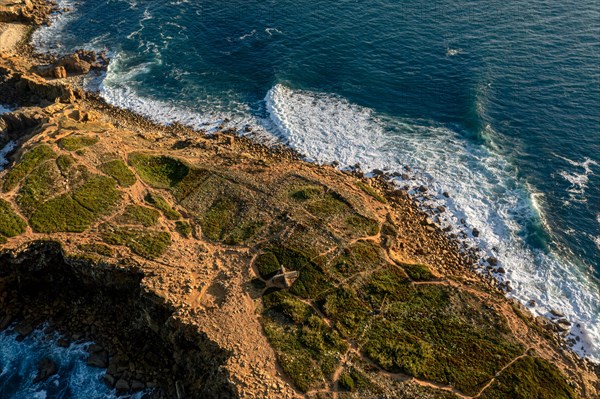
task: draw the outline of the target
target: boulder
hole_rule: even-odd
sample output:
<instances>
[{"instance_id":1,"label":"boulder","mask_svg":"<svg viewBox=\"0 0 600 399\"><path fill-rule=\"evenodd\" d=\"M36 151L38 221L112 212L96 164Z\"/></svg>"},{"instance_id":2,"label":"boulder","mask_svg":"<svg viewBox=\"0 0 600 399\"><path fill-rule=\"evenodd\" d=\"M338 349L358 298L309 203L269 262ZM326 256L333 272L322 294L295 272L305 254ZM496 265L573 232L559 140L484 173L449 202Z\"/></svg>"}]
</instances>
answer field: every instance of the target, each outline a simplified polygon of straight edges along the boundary
<instances>
[{"instance_id":1,"label":"boulder","mask_svg":"<svg viewBox=\"0 0 600 399\"><path fill-rule=\"evenodd\" d=\"M54 375L58 372L58 367L55 362L48 358L43 358L40 362L38 366L38 371L36 376L34 379L34 383L36 383L47 380L49 378Z\"/></svg>"},{"instance_id":2,"label":"boulder","mask_svg":"<svg viewBox=\"0 0 600 399\"><path fill-rule=\"evenodd\" d=\"M52 70L52 77L58 79L62 79L67 77L67 73L65 67L63 66L55 66Z\"/></svg>"},{"instance_id":3,"label":"boulder","mask_svg":"<svg viewBox=\"0 0 600 399\"><path fill-rule=\"evenodd\" d=\"M106 351L103 351L95 353L91 353L87 360L87 365L94 367L101 368L106 368L108 365L108 355Z\"/></svg>"}]
</instances>

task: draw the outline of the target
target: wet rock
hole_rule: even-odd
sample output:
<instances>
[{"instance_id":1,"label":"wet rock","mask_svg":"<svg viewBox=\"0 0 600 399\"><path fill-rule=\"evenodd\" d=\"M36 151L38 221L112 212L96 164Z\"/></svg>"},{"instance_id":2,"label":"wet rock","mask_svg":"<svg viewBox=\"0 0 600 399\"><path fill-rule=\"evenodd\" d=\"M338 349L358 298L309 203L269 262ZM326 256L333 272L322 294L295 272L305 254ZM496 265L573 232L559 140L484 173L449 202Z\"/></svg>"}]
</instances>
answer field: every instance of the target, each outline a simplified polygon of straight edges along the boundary
<instances>
[{"instance_id":1,"label":"wet rock","mask_svg":"<svg viewBox=\"0 0 600 399\"><path fill-rule=\"evenodd\" d=\"M55 362L48 358L43 358L40 362L38 366L38 371L36 376L34 379L34 383L36 383L47 380L49 378L54 375L58 372L58 367Z\"/></svg>"},{"instance_id":2,"label":"wet rock","mask_svg":"<svg viewBox=\"0 0 600 399\"><path fill-rule=\"evenodd\" d=\"M436 209L438 210L438 212L443 213L447 210L446 209L445 207L440 205L439 207L438 205Z\"/></svg>"},{"instance_id":3,"label":"wet rock","mask_svg":"<svg viewBox=\"0 0 600 399\"><path fill-rule=\"evenodd\" d=\"M505 274L506 272L504 268L500 267L497 270L496 268L496 272L501 274Z\"/></svg>"},{"instance_id":4,"label":"wet rock","mask_svg":"<svg viewBox=\"0 0 600 399\"><path fill-rule=\"evenodd\" d=\"M550 312L553 316L561 318L564 318L565 316L562 312L556 309L551 309Z\"/></svg>"},{"instance_id":5,"label":"wet rock","mask_svg":"<svg viewBox=\"0 0 600 399\"><path fill-rule=\"evenodd\" d=\"M372 173L376 176L381 176L385 174L385 172L379 169L373 169Z\"/></svg>"},{"instance_id":6,"label":"wet rock","mask_svg":"<svg viewBox=\"0 0 600 399\"><path fill-rule=\"evenodd\" d=\"M443 194L442 195L447 198L451 197L450 196L448 192L443 192Z\"/></svg>"},{"instance_id":7,"label":"wet rock","mask_svg":"<svg viewBox=\"0 0 600 399\"><path fill-rule=\"evenodd\" d=\"M106 351L102 351L98 353L91 353L87 360L87 364L92 367L102 368L106 368L108 365L108 355Z\"/></svg>"},{"instance_id":8,"label":"wet rock","mask_svg":"<svg viewBox=\"0 0 600 399\"><path fill-rule=\"evenodd\" d=\"M109 374L105 374L103 377L103 380L106 385L111 389L115 387L116 381L115 377L113 375Z\"/></svg>"},{"instance_id":9,"label":"wet rock","mask_svg":"<svg viewBox=\"0 0 600 399\"><path fill-rule=\"evenodd\" d=\"M475 237L479 237L480 233L478 229L474 228L472 231L472 235Z\"/></svg>"},{"instance_id":10,"label":"wet rock","mask_svg":"<svg viewBox=\"0 0 600 399\"><path fill-rule=\"evenodd\" d=\"M403 180L409 180L409 175L404 173L401 175L401 176Z\"/></svg>"},{"instance_id":11,"label":"wet rock","mask_svg":"<svg viewBox=\"0 0 600 399\"><path fill-rule=\"evenodd\" d=\"M126 392L130 390L130 385L128 381L122 378L121 377L115 384L114 388L120 393Z\"/></svg>"},{"instance_id":12,"label":"wet rock","mask_svg":"<svg viewBox=\"0 0 600 399\"><path fill-rule=\"evenodd\" d=\"M145 388L145 384L143 382L136 380L132 380L130 384L132 392L133 391L140 391L144 389Z\"/></svg>"},{"instance_id":13,"label":"wet rock","mask_svg":"<svg viewBox=\"0 0 600 399\"><path fill-rule=\"evenodd\" d=\"M532 299L528 301L527 304L530 307L535 307L537 304L535 300Z\"/></svg>"},{"instance_id":14,"label":"wet rock","mask_svg":"<svg viewBox=\"0 0 600 399\"><path fill-rule=\"evenodd\" d=\"M423 193L428 191L428 188L423 185L421 185L418 189L419 192Z\"/></svg>"},{"instance_id":15,"label":"wet rock","mask_svg":"<svg viewBox=\"0 0 600 399\"><path fill-rule=\"evenodd\" d=\"M82 74L86 74L91 70L91 65L88 61L81 60L78 54L72 54L63 57L57 61L56 66L59 67L61 66L69 73L78 75Z\"/></svg>"},{"instance_id":16,"label":"wet rock","mask_svg":"<svg viewBox=\"0 0 600 399\"><path fill-rule=\"evenodd\" d=\"M498 259L494 257L489 257L487 260L488 264L491 266L497 266L498 262Z\"/></svg>"}]
</instances>

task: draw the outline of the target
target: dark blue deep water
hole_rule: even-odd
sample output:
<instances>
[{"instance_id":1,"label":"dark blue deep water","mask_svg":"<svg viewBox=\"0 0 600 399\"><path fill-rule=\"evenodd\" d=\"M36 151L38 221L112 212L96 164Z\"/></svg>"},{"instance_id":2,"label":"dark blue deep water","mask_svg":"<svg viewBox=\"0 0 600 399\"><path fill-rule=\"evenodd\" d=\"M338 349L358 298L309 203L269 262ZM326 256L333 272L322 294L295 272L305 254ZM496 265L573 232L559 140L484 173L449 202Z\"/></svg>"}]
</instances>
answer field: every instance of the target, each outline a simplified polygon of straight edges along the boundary
<instances>
[{"instance_id":1,"label":"dark blue deep water","mask_svg":"<svg viewBox=\"0 0 600 399\"><path fill-rule=\"evenodd\" d=\"M482 232L479 238L469 237L486 255L498 257L514 289L512 295L524 301L535 298L539 314L558 307L574 322L572 333L583 338L574 349L600 359L600 25L600 3L596 0L546 0L460 1L374 0L370 1L270 0L219 1L209 0L80 0L54 24L33 36L39 47L62 53L81 47L108 51L113 58L108 74L94 83L107 101L137 110L165 123L175 120L209 130L226 118L233 127L247 124L290 145L317 162L341 161L343 166L360 162L364 169L400 170L406 164L415 172L415 185L425 181L437 195L449 190L451 199L443 200L455 215L442 222L458 226L461 218Z\"/></svg>"}]
</instances>

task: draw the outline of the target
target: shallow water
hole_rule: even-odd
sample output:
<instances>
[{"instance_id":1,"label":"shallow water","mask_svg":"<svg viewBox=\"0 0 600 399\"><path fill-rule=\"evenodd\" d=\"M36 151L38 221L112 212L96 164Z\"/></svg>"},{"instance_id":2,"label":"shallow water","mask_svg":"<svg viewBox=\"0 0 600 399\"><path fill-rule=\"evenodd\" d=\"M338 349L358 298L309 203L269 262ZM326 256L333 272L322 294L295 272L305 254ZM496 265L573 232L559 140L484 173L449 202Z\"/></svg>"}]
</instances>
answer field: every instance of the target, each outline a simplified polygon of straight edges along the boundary
<instances>
[{"instance_id":1,"label":"shallow water","mask_svg":"<svg viewBox=\"0 0 600 399\"><path fill-rule=\"evenodd\" d=\"M342 165L362 164L363 169L398 171L408 164L415 172L415 185L426 182L454 214L446 221L459 229L461 218L482 234L468 239L499 259L514 289L512 295L524 301L536 299L538 313L547 314L550 308L558 308L574 322L573 333L582 339L574 349L600 361L600 172L600 7L598 1L442 1L429 5L419 1L317 1L257 0L233 1L83 0L71 5L75 11L61 15L55 24L33 35L39 47L62 53L81 47L109 51L113 58L107 75L93 82L109 102L128 107L166 123L177 120L199 128L212 129L227 118L234 127L249 124L285 142L316 162L340 161ZM442 191L450 192L450 200L441 196Z\"/></svg>"}]
</instances>

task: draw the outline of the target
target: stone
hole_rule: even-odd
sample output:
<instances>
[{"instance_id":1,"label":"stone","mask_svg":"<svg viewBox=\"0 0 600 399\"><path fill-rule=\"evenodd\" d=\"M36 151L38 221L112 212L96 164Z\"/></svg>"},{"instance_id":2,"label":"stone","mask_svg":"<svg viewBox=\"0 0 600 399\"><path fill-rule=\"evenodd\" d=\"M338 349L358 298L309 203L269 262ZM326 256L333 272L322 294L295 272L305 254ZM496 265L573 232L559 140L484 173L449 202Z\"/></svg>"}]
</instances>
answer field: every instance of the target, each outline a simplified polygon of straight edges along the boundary
<instances>
[{"instance_id":1,"label":"stone","mask_svg":"<svg viewBox=\"0 0 600 399\"><path fill-rule=\"evenodd\" d=\"M500 267L497 270L496 268L496 272L501 274L505 274L506 272L504 268Z\"/></svg>"},{"instance_id":2,"label":"stone","mask_svg":"<svg viewBox=\"0 0 600 399\"><path fill-rule=\"evenodd\" d=\"M428 191L428 188L423 185L421 185L418 189L419 192L423 193Z\"/></svg>"},{"instance_id":3,"label":"stone","mask_svg":"<svg viewBox=\"0 0 600 399\"><path fill-rule=\"evenodd\" d=\"M565 317L565 315L560 311L556 309L551 309L550 312L553 316L561 318Z\"/></svg>"},{"instance_id":4,"label":"stone","mask_svg":"<svg viewBox=\"0 0 600 399\"><path fill-rule=\"evenodd\" d=\"M58 367L55 362L48 358L43 358L40 362L38 366L38 371L36 376L34 379L34 383L38 383L46 380L58 372Z\"/></svg>"},{"instance_id":5,"label":"stone","mask_svg":"<svg viewBox=\"0 0 600 399\"><path fill-rule=\"evenodd\" d=\"M118 392L125 392L130 390L130 385L128 381L122 378L115 383L115 388L117 391Z\"/></svg>"},{"instance_id":6,"label":"stone","mask_svg":"<svg viewBox=\"0 0 600 399\"><path fill-rule=\"evenodd\" d=\"M439 207L438 205L436 209L441 213L445 212L446 208L445 207L440 205Z\"/></svg>"},{"instance_id":7,"label":"stone","mask_svg":"<svg viewBox=\"0 0 600 399\"><path fill-rule=\"evenodd\" d=\"M105 368L108 366L108 355L105 351L101 351L103 352L89 354L90 355L87 360L87 365L92 366L90 367Z\"/></svg>"},{"instance_id":8,"label":"stone","mask_svg":"<svg viewBox=\"0 0 600 399\"><path fill-rule=\"evenodd\" d=\"M497 266L498 262L497 258L493 257L489 257L487 260L488 264L492 266Z\"/></svg>"},{"instance_id":9,"label":"stone","mask_svg":"<svg viewBox=\"0 0 600 399\"><path fill-rule=\"evenodd\" d=\"M130 382L131 390L134 391L140 391L144 389L146 387L144 383L138 380L133 380Z\"/></svg>"},{"instance_id":10,"label":"stone","mask_svg":"<svg viewBox=\"0 0 600 399\"><path fill-rule=\"evenodd\" d=\"M451 197L450 196L448 192L443 192L443 194L442 195L447 198Z\"/></svg>"},{"instance_id":11,"label":"stone","mask_svg":"<svg viewBox=\"0 0 600 399\"><path fill-rule=\"evenodd\" d=\"M111 389L115 387L116 381L115 377L113 375L109 374L105 374L103 377L103 380L106 385Z\"/></svg>"},{"instance_id":12,"label":"stone","mask_svg":"<svg viewBox=\"0 0 600 399\"><path fill-rule=\"evenodd\" d=\"M63 66L57 66L53 68L51 73L52 77L58 79L62 79L67 77L67 73L65 67Z\"/></svg>"},{"instance_id":13,"label":"stone","mask_svg":"<svg viewBox=\"0 0 600 399\"><path fill-rule=\"evenodd\" d=\"M528 301L527 304L527 305L531 307L535 307L537 303L536 302L536 301L532 299Z\"/></svg>"},{"instance_id":14,"label":"stone","mask_svg":"<svg viewBox=\"0 0 600 399\"><path fill-rule=\"evenodd\" d=\"M479 237L480 233L478 229L474 228L472 231L472 235L475 237Z\"/></svg>"}]
</instances>

